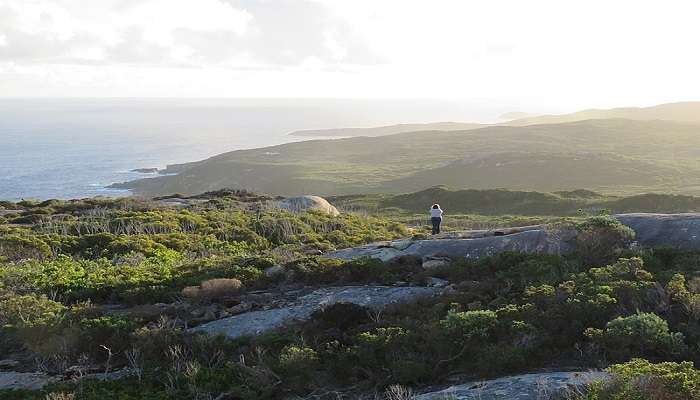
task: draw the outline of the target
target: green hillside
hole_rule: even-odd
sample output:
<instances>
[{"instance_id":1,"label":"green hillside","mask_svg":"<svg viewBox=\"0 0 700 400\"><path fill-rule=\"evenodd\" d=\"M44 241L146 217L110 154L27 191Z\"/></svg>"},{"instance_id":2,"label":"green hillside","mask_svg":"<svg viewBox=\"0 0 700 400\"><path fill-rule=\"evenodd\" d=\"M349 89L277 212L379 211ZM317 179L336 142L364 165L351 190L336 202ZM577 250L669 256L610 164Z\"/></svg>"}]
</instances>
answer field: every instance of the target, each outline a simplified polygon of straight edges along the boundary
<instances>
[{"instance_id":1,"label":"green hillside","mask_svg":"<svg viewBox=\"0 0 700 400\"><path fill-rule=\"evenodd\" d=\"M168 167L165 172L176 175L139 180L115 186L132 189L138 194L157 195L176 193L193 194L226 187L247 189L275 194L294 195L311 193L325 195L383 192L409 192L440 184L487 189L492 188L511 188L544 191L571 190L584 187L609 193L642 193L652 191L675 192L689 194L700 193L700 125L666 121L642 121L611 119L513 127L498 126L464 131L424 131L377 137L361 137L332 140L312 140L257 149L228 152L202 161Z\"/></svg>"}]
</instances>

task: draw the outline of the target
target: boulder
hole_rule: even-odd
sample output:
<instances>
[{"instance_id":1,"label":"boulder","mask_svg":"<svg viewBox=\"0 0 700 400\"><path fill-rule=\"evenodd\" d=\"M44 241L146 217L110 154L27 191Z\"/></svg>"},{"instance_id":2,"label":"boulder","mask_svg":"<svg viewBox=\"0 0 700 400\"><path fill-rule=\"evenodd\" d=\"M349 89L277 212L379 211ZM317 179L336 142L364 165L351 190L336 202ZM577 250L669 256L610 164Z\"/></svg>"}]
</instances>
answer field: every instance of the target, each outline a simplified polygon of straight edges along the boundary
<instances>
[{"instance_id":1,"label":"boulder","mask_svg":"<svg viewBox=\"0 0 700 400\"><path fill-rule=\"evenodd\" d=\"M335 287L319 289L299 298L288 306L284 307L248 312L230 317L206 323L191 329L194 332L204 332L208 334L222 334L233 339L246 336L253 336L288 326L294 323L309 320L314 312L337 303L350 303L378 310L396 304L408 303L419 299L433 296L439 293L439 288L416 287L357 286L359 287Z\"/></svg>"},{"instance_id":2,"label":"boulder","mask_svg":"<svg viewBox=\"0 0 700 400\"><path fill-rule=\"evenodd\" d=\"M298 197L293 197L284 199L278 202L278 207L293 212L302 212L312 210L321 212L333 216L337 216L341 213L324 198L317 196L302 196Z\"/></svg>"},{"instance_id":3,"label":"boulder","mask_svg":"<svg viewBox=\"0 0 700 400\"><path fill-rule=\"evenodd\" d=\"M237 305L227 308L225 311L231 315L235 315L250 311L252 309L253 305L253 304L248 302L244 302Z\"/></svg>"},{"instance_id":4,"label":"boulder","mask_svg":"<svg viewBox=\"0 0 700 400\"><path fill-rule=\"evenodd\" d=\"M332 252L326 253L325 257L330 258L336 258L346 260L350 260L358 258L367 257L377 259L386 262L398 257L405 255L404 251L399 250L392 247L386 247L382 244L372 244L370 245L344 249Z\"/></svg>"},{"instance_id":5,"label":"boulder","mask_svg":"<svg viewBox=\"0 0 700 400\"><path fill-rule=\"evenodd\" d=\"M449 281L439 278L434 277L430 277L427 282L427 286L432 287L442 288L446 287L450 284Z\"/></svg>"},{"instance_id":6,"label":"boulder","mask_svg":"<svg viewBox=\"0 0 700 400\"><path fill-rule=\"evenodd\" d=\"M422 268L426 270L434 270L449 265L451 260L448 258L427 258L423 260L422 264Z\"/></svg>"},{"instance_id":7,"label":"boulder","mask_svg":"<svg viewBox=\"0 0 700 400\"><path fill-rule=\"evenodd\" d=\"M389 243L389 247L393 248L397 250L401 251L405 250L414 243L414 241L410 239L401 239L399 240L395 240Z\"/></svg>"},{"instance_id":8,"label":"boulder","mask_svg":"<svg viewBox=\"0 0 700 400\"><path fill-rule=\"evenodd\" d=\"M39 390L48 384L59 380L59 378L38 372L28 372L24 373L20 372L0 372L0 390Z\"/></svg>"},{"instance_id":9,"label":"boulder","mask_svg":"<svg viewBox=\"0 0 700 400\"><path fill-rule=\"evenodd\" d=\"M638 213L614 215L621 223L628 226L634 230L636 235L635 240L640 246L648 248L661 247L668 247L686 250L700 250L700 213L668 214Z\"/></svg>"},{"instance_id":10,"label":"boulder","mask_svg":"<svg viewBox=\"0 0 700 400\"><path fill-rule=\"evenodd\" d=\"M9 359L2 359L4 360L0 360L0 369L10 369L18 367L20 364L20 362L15 360Z\"/></svg>"},{"instance_id":11,"label":"boulder","mask_svg":"<svg viewBox=\"0 0 700 400\"><path fill-rule=\"evenodd\" d=\"M315 256L322 255L323 253L323 251L319 249L306 249L308 250L304 250L304 254L308 256Z\"/></svg>"},{"instance_id":12,"label":"boulder","mask_svg":"<svg viewBox=\"0 0 700 400\"><path fill-rule=\"evenodd\" d=\"M594 371L596 372L553 372L528 374L501 378L478 382L471 382L450 387L441 391L426 393L416 396L414 400L442 400L446 399L459 400L492 400L501 399L524 400L547 399L563 399L572 394L581 392L585 390L585 386L593 382L608 379L609 375L604 372Z\"/></svg>"},{"instance_id":13,"label":"boulder","mask_svg":"<svg viewBox=\"0 0 700 400\"><path fill-rule=\"evenodd\" d=\"M279 265L273 265L273 266L266 268L264 271L265 276L269 278L272 278L285 275L286 270L283 266Z\"/></svg>"}]
</instances>

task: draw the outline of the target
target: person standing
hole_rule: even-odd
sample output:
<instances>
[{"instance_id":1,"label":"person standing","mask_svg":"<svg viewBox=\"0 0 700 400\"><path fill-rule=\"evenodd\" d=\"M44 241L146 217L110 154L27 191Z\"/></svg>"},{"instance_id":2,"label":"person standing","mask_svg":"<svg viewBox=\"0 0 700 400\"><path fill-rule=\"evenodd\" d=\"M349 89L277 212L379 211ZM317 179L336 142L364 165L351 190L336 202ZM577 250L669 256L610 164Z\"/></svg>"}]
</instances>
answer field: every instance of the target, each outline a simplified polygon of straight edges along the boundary
<instances>
[{"instance_id":1,"label":"person standing","mask_svg":"<svg viewBox=\"0 0 700 400\"><path fill-rule=\"evenodd\" d=\"M440 228L442 220L443 211L437 203L436 203L432 205L430 210L432 227L432 234L435 235L440 233Z\"/></svg>"}]
</instances>

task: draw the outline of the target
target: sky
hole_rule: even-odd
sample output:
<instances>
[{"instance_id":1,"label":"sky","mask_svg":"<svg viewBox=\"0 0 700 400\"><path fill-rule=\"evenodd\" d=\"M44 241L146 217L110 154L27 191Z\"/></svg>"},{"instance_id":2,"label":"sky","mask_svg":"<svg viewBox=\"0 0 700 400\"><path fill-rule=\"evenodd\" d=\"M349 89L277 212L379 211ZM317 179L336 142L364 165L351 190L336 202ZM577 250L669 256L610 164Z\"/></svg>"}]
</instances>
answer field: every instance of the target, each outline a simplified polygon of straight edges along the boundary
<instances>
[{"instance_id":1,"label":"sky","mask_svg":"<svg viewBox=\"0 0 700 400\"><path fill-rule=\"evenodd\" d=\"M447 99L521 105L523 109L550 108L569 110L592 107L641 106L677 101L700 100L700 54L698 50L700 2L672 0L550 0L43 0L0 0L0 97L103 97L414 98Z\"/></svg>"}]
</instances>

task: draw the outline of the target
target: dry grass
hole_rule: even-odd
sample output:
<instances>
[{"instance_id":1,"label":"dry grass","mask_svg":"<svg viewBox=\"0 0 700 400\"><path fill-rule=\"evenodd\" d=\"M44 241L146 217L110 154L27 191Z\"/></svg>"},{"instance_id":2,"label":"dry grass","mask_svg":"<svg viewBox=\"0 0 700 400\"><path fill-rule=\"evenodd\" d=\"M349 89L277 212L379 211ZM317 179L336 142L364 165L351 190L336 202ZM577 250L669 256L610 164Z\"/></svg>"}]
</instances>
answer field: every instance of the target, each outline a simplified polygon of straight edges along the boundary
<instances>
[{"instance_id":1,"label":"dry grass","mask_svg":"<svg viewBox=\"0 0 700 400\"><path fill-rule=\"evenodd\" d=\"M45 400L71 400L75 399L75 394L71 393L66 393L60 392L58 393L50 393L46 395Z\"/></svg>"},{"instance_id":2,"label":"dry grass","mask_svg":"<svg viewBox=\"0 0 700 400\"><path fill-rule=\"evenodd\" d=\"M415 399L412 389L401 385L391 385L386 389L385 396L387 400L411 400Z\"/></svg>"},{"instance_id":3,"label":"dry grass","mask_svg":"<svg viewBox=\"0 0 700 400\"><path fill-rule=\"evenodd\" d=\"M185 287L182 291L182 295L188 298L196 300L205 300L210 301L214 299L221 299L235 296L240 293L242 286L241 280L236 279L222 278L218 278L201 282L199 286L193 286Z\"/></svg>"}]
</instances>

